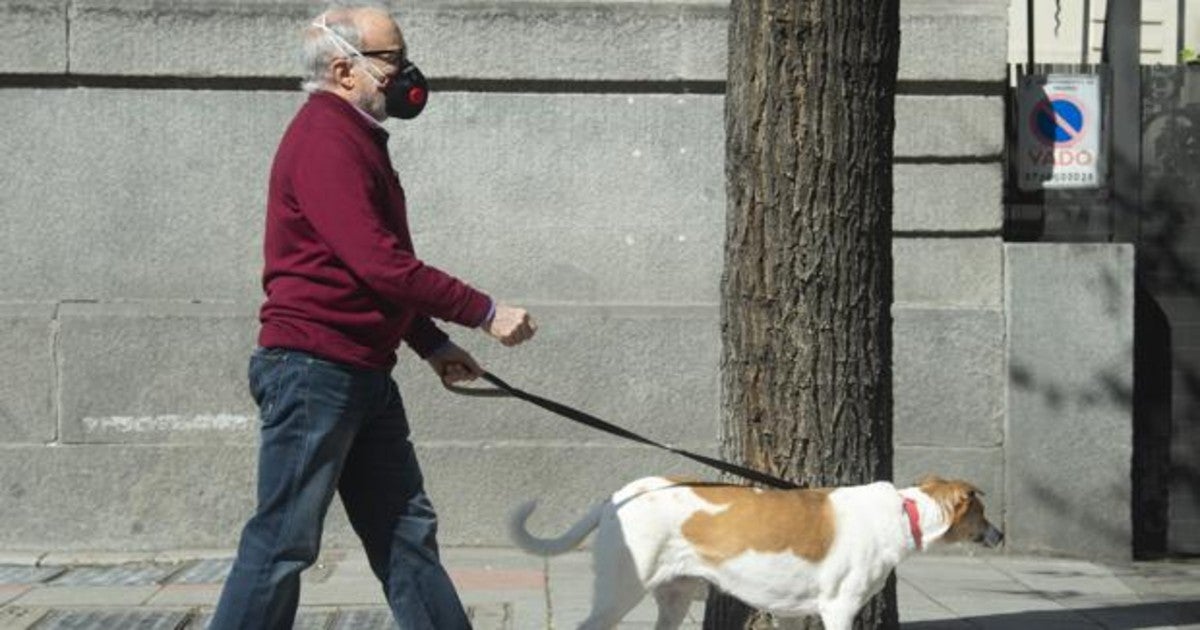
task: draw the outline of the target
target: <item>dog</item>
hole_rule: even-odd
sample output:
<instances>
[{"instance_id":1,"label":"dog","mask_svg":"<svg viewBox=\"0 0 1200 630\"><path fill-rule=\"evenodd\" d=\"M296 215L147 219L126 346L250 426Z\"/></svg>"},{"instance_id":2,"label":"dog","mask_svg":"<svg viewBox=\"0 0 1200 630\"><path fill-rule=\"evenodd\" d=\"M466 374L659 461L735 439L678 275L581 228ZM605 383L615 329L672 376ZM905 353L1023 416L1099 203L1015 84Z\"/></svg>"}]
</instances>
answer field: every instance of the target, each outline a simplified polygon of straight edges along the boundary
<instances>
[{"instance_id":1,"label":"dog","mask_svg":"<svg viewBox=\"0 0 1200 630\"><path fill-rule=\"evenodd\" d=\"M657 630L679 628L693 600L706 598L709 584L753 607L784 618L819 614L827 630L849 630L859 609L883 587L890 573L903 559L931 543L968 541L994 548L1004 540L1002 532L986 520L980 490L964 481L927 477L914 486L898 489L890 482L822 489L772 490L663 477L649 477L634 481L599 503L559 538L544 539L531 536L525 524L538 503L534 500L517 507L510 520L510 534L516 545L528 552L548 557L575 549L593 530L597 530L593 547L594 593L592 610L580 630L611 629L651 591L658 604Z\"/></svg>"}]
</instances>

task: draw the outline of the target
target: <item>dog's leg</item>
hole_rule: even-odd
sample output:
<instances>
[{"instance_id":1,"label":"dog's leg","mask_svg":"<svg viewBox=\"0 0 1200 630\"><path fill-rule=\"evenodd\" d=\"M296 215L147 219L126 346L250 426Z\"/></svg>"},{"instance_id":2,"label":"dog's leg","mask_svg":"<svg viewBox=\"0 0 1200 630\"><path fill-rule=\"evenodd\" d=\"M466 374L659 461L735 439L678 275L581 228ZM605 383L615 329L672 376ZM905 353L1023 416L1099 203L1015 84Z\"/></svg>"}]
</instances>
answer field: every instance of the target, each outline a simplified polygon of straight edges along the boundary
<instances>
[{"instance_id":1,"label":"dog's leg","mask_svg":"<svg viewBox=\"0 0 1200 630\"><path fill-rule=\"evenodd\" d=\"M590 615L580 626L580 630L606 630L616 627L619 621L645 597L646 590L629 549L626 545L621 531L614 521L606 521L597 532L593 552L594 585L593 590L593 606Z\"/></svg>"},{"instance_id":2,"label":"dog's leg","mask_svg":"<svg viewBox=\"0 0 1200 630\"><path fill-rule=\"evenodd\" d=\"M593 606L588 618L579 626L579 630L608 630L614 628L644 597L646 592L641 582L631 575L632 579L622 579L614 581L602 582L598 571L594 593Z\"/></svg>"},{"instance_id":3,"label":"dog's leg","mask_svg":"<svg viewBox=\"0 0 1200 630\"><path fill-rule=\"evenodd\" d=\"M820 614L825 630L850 630L853 626L854 619L857 613L857 609L849 605L840 605L840 603L835 603L828 606L822 606Z\"/></svg>"},{"instance_id":4,"label":"dog's leg","mask_svg":"<svg viewBox=\"0 0 1200 630\"><path fill-rule=\"evenodd\" d=\"M707 589L707 583L701 580L682 578L660 585L654 589L654 594L658 607L658 615L655 630L674 630L680 627L685 619L693 600L700 598Z\"/></svg>"}]
</instances>

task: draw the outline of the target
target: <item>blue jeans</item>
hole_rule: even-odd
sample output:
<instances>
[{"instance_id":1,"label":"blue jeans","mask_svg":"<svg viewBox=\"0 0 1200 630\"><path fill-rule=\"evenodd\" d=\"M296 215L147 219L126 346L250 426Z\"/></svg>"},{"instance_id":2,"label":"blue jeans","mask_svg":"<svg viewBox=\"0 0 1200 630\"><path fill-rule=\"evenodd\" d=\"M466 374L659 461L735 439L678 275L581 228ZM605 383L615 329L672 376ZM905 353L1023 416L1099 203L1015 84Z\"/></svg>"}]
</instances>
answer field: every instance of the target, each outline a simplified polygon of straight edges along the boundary
<instances>
[{"instance_id":1,"label":"blue jeans","mask_svg":"<svg viewBox=\"0 0 1200 630\"><path fill-rule=\"evenodd\" d=\"M463 607L439 559L436 538L437 517L423 487L423 479L409 436L409 429L398 388L388 372L357 369L297 351L259 348L252 356L249 369L250 390L260 409L261 428L256 511L243 530L236 560L226 581L211 628L215 630L291 630L300 595L300 573L318 557L323 523L335 490L339 492L350 522L360 539L398 625L403 630L450 630L470 627Z\"/></svg>"}]
</instances>

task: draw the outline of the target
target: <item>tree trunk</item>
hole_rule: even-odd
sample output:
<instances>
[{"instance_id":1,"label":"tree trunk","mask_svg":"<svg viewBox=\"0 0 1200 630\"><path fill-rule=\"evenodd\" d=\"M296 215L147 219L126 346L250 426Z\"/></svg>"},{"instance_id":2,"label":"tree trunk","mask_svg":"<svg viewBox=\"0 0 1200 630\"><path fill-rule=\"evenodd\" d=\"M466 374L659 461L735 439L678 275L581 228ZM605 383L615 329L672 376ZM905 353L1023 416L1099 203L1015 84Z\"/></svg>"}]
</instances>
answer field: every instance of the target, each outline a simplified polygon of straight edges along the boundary
<instances>
[{"instance_id":1,"label":"tree trunk","mask_svg":"<svg viewBox=\"0 0 1200 630\"><path fill-rule=\"evenodd\" d=\"M723 455L811 487L856 484L892 477L891 318L892 285L891 238L894 99L899 40L898 3L879 0L732 0L725 118L727 206L726 256L722 284ZM780 626L721 594L709 599L704 628L806 627L802 624ZM862 610L857 628L897 627L893 579L886 589Z\"/></svg>"}]
</instances>

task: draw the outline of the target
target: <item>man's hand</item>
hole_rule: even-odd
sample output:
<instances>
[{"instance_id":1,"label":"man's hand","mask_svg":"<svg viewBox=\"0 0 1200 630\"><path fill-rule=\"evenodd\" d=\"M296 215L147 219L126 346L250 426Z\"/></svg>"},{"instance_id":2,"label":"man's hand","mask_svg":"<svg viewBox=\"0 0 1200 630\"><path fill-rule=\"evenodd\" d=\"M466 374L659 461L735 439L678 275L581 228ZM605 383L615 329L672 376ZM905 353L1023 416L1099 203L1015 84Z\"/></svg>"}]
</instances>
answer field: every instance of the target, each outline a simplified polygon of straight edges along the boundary
<instances>
[{"instance_id":1,"label":"man's hand","mask_svg":"<svg viewBox=\"0 0 1200 630\"><path fill-rule=\"evenodd\" d=\"M436 352L428 357L427 361L441 379L444 385L448 385L458 382L472 380L482 375L484 371L476 362L470 354L452 342L448 342Z\"/></svg>"},{"instance_id":2,"label":"man's hand","mask_svg":"<svg viewBox=\"0 0 1200 630\"><path fill-rule=\"evenodd\" d=\"M498 304L496 304L494 317L482 327L488 334L497 339L505 346L515 346L532 337L538 328L525 309Z\"/></svg>"}]
</instances>

